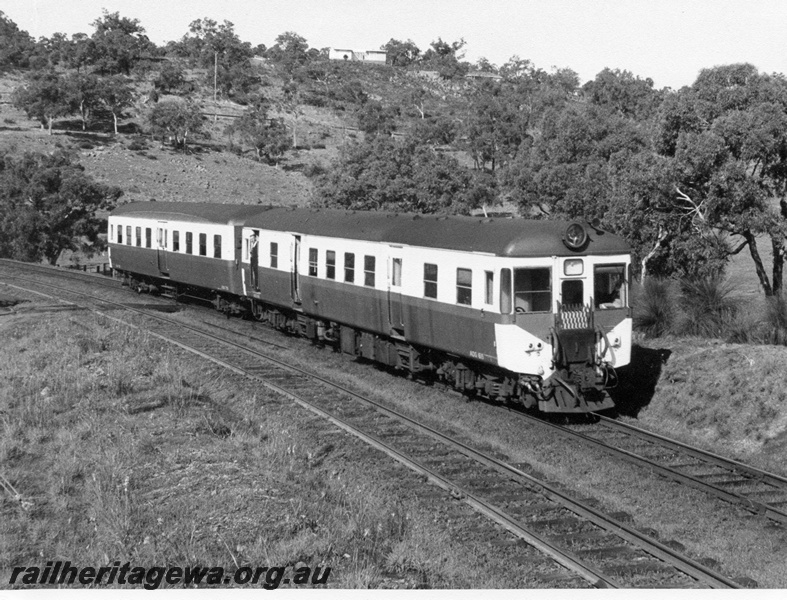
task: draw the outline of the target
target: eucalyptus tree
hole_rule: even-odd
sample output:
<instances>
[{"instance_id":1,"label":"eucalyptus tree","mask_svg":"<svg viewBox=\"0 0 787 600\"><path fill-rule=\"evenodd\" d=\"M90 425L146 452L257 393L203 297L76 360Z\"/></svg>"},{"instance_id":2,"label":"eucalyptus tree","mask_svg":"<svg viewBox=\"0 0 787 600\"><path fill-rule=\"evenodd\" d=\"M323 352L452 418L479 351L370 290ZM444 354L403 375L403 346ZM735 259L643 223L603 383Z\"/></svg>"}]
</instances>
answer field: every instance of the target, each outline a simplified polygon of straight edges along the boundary
<instances>
[{"instance_id":1,"label":"eucalyptus tree","mask_svg":"<svg viewBox=\"0 0 787 600\"><path fill-rule=\"evenodd\" d=\"M17 24L0 11L0 73L6 70L28 66L31 57L35 51L35 42L28 32L19 29Z\"/></svg>"},{"instance_id":2,"label":"eucalyptus tree","mask_svg":"<svg viewBox=\"0 0 787 600\"><path fill-rule=\"evenodd\" d=\"M204 125L204 119L200 107L194 103L181 100L169 100L156 103L146 115L147 123L153 135L164 137L170 137L176 147L182 147L186 152L188 139L199 136L202 132Z\"/></svg>"},{"instance_id":3,"label":"eucalyptus tree","mask_svg":"<svg viewBox=\"0 0 787 600\"><path fill-rule=\"evenodd\" d=\"M29 75L24 84L16 88L12 94L12 101L14 106L25 112L29 118L38 120L41 124L42 128L46 127L51 136L54 119L71 113L72 107L69 101L69 91L64 78L53 71L34 72Z\"/></svg>"},{"instance_id":4,"label":"eucalyptus tree","mask_svg":"<svg viewBox=\"0 0 787 600\"><path fill-rule=\"evenodd\" d=\"M92 115L96 108L101 107L100 94L100 89L102 86L102 80L95 74L72 73L67 75L64 83L66 87L70 113L79 113L82 123L82 130L85 131Z\"/></svg>"},{"instance_id":5,"label":"eucalyptus tree","mask_svg":"<svg viewBox=\"0 0 787 600\"><path fill-rule=\"evenodd\" d=\"M102 73L117 74L121 73L129 75L133 67L146 55L156 53L157 47L145 36L145 30L140 24L139 20L120 16L118 12L110 13L104 10L103 16L92 23L95 31L91 37L91 63Z\"/></svg>"},{"instance_id":6,"label":"eucalyptus tree","mask_svg":"<svg viewBox=\"0 0 787 600\"><path fill-rule=\"evenodd\" d=\"M135 92L130 80L122 75L116 75L109 77L101 78L98 84L96 93L98 101L112 114L114 134L118 135L118 121L123 115L126 109L133 105L135 98Z\"/></svg>"},{"instance_id":7,"label":"eucalyptus tree","mask_svg":"<svg viewBox=\"0 0 787 600\"><path fill-rule=\"evenodd\" d=\"M764 293L769 296L781 294L787 237L787 81L784 76L762 74L751 64L734 64L703 70L693 85L667 98L663 104L656 133L656 150L674 163L675 176L671 199L665 209L691 222L697 236L713 240L724 234L730 237L730 253L748 250ZM766 271L758 243L764 236L769 242L773 265L770 274Z\"/></svg>"},{"instance_id":8,"label":"eucalyptus tree","mask_svg":"<svg viewBox=\"0 0 787 600\"><path fill-rule=\"evenodd\" d=\"M120 189L95 182L84 173L84 169L69 155L60 151L46 154L27 152L21 155L12 151L0 151L0 256L29 261L45 260L54 265L63 249L96 248L102 244L99 234L106 228L96 216L96 210L111 208L122 194Z\"/></svg>"},{"instance_id":9,"label":"eucalyptus tree","mask_svg":"<svg viewBox=\"0 0 787 600\"><path fill-rule=\"evenodd\" d=\"M230 136L237 134L243 142L253 147L258 161L265 159L270 162L276 162L291 147L290 138L282 119L272 118L268 115L269 104L261 97L255 105L246 109L243 115L225 129Z\"/></svg>"},{"instance_id":10,"label":"eucalyptus tree","mask_svg":"<svg viewBox=\"0 0 787 600\"><path fill-rule=\"evenodd\" d=\"M392 38L379 49L386 51L389 64L400 67L406 67L417 61L421 52L417 45L411 40L403 41Z\"/></svg>"},{"instance_id":11,"label":"eucalyptus tree","mask_svg":"<svg viewBox=\"0 0 787 600\"><path fill-rule=\"evenodd\" d=\"M519 96L510 85L491 82L484 82L469 93L467 110L463 122L464 146L472 157L477 169L488 170L493 173L500 167L505 167L517 154L522 144L528 137L528 115L522 109Z\"/></svg>"},{"instance_id":12,"label":"eucalyptus tree","mask_svg":"<svg viewBox=\"0 0 787 600\"><path fill-rule=\"evenodd\" d=\"M352 144L343 149L329 171L319 179L317 190L317 203L324 206L363 210L384 210L425 213L453 213L466 214L472 209L493 202L495 195L494 182L460 165L454 158L438 152L409 138L399 141L387 136L375 136L362 143Z\"/></svg>"}]
</instances>

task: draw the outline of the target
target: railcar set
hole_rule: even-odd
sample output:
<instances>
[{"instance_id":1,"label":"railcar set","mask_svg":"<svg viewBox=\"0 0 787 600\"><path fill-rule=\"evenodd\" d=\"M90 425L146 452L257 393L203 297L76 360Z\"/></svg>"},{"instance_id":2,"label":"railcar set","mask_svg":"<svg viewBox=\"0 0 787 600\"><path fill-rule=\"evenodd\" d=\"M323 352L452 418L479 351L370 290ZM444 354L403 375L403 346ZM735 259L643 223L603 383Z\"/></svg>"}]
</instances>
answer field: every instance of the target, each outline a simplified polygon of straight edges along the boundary
<instances>
[{"instance_id":1,"label":"railcar set","mask_svg":"<svg viewBox=\"0 0 787 600\"><path fill-rule=\"evenodd\" d=\"M578 222L475 218L183 202L141 202L121 205L109 217L108 238L111 267L135 291L207 300L224 313L249 315L276 328L324 343L344 353L379 362L417 377L439 379L470 395L479 394L544 412L583 413L613 407L608 390L616 384L615 369L630 363L632 322L628 299L630 248L622 238Z\"/></svg>"}]
</instances>

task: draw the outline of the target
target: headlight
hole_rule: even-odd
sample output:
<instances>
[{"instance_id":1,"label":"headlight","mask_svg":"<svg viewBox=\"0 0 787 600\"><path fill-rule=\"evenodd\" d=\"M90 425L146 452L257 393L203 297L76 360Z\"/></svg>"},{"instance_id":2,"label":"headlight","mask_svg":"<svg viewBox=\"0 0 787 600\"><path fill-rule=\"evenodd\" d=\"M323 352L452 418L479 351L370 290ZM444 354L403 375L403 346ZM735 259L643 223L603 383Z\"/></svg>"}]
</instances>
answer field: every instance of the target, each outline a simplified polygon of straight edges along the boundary
<instances>
[{"instance_id":1,"label":"headlight","mask_svg":"<svg viewBox=\"0 0 787 600\"><path fill-rule=\"evenodd\" d=\"M566 229L563 240L567 247L573 250L579 250L584 247L588 240L588 236L587 232L582 224L578 222L572 222Z\"/></svg>"}]
</instances>

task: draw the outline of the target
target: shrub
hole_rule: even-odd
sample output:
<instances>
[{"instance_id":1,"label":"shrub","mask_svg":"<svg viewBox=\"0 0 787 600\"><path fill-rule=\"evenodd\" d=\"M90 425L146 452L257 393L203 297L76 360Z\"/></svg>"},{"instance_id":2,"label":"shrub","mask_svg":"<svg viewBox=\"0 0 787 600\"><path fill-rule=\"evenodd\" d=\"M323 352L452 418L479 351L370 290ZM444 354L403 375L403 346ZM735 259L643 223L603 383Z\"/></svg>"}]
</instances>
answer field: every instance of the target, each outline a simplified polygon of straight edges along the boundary
<instances>
[{"instance_id":1,"label":"shrub","mask_svg":"<svg viewBox=\"0 0 787 600\"><path fill-rule=\"evenodd\" d=\"M718 276L707 276L694 279L685 279L680 282L680 316L678 320L679 331L687 335L695 335L703 337L723 337L733 322L737 313L738 303L734 297L735 289L732 284Z\"/></svg>"},{"instance_id":2,"label":"shrub","mask_svg":"<svg viewBox=\"0 0 787 600\"><path fill-rule=\"evenodd\" d=\"M736 318L728 327L726 341L734 343L767 344L787 346L787 299L782 295L777 297L765 298L757 311L750 310L740 311Z\"/></svg>"},{"instance_id":3,"label":"shrub","mask_svg":"<svg viewBox=\"0 0 787 600\"><path fill-rule=\"evenodd\" d=\"M309 178L317 177L326 173L328 171L323 164L318 162L306 165L303 169L302 174Z\"/></svg>"},{"instance_id":4,"label":"shrub","mask_svg":"<svg viewBox=\"0 0 787 600\"><path fill-rule=\"evenodd\" d=\"M667 279L657 278L647 278L642 286L633 286L632 295L634 314L633 322L635 329L642 332L648 337L659 337L673 330L677 313L677 302L673 282Z\"/></svg>"},{"instance_id":5,"label":"shrub","mask_svg":"<svg viewBox=\"0 0 787 600\"><path fill-rule=\"evenodd\" d=\"M147 142L143 139L135 139L129 144L128 149L131 151L142 151L147 150L148 146Z\"/></svg>"},{"instance_id":6,"label":"shrub","mask_svg":"<svg viewBox=\"0 0 787 600\"><path fill-rule=\"evenodd\" d=\"M763 343L762 336L764 324L762 318L761 311L739 311L735 318L728 325L726 330L725 341L730 343L751 344L758 344Z\"/></svg>"},{"instance_id":7,"label":"shrub","mask_svg":"<svg viewBox=\"0 0 787 600\"><path fill-rule=\"evenodd\" d=\"M764 330L763 335L764 343L783 345L787 345L787 299L782 295L774 297L766 298L766 303L764 317L761 323Z\"/></svg>"}]
</instances>

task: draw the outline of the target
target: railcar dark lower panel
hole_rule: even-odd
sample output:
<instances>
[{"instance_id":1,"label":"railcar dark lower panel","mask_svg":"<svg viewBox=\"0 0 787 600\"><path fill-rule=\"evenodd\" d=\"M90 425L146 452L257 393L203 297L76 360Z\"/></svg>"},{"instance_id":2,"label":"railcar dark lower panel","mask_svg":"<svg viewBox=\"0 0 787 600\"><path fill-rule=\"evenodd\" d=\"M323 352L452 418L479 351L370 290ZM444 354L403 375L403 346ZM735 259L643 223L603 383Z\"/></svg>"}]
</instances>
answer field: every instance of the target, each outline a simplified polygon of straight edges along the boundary
<instances>
[{"instance_id":1,"label":"railcar dark lower panel","mask_svg":"<svg viewBox=\"0 0 787 600\"><path fill-rule=\"evenodd\" d=\"M163 272L159 267L158 250L132 246L110 245L113 269L137 274L153 278L167 279L182 284L221 291L236 295L242 294L240 269L233 260L224 260L172 252L167 253L167 271Z\"/></svg>"}]
</instances>

